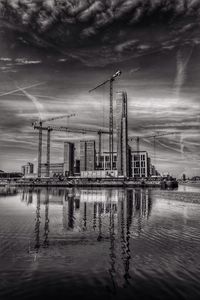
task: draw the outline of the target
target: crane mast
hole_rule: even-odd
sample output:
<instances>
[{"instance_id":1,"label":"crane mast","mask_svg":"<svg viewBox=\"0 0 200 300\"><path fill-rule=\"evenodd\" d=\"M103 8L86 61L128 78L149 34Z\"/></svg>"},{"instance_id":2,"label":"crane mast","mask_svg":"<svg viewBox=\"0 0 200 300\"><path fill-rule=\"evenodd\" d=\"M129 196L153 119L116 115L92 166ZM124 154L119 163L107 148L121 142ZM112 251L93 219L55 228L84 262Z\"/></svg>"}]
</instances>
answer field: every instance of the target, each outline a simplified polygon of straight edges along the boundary
<instances>
[{"instance_id":1,"label":"crane mast","mask_svg":"<svg viewBox=\"0 0 200 300\"><path fill-rule=\"evenodd\" d=\"M41 169L42 153L42 123L40 120L39 125L39 134L38 149L38 177L41 177Z\"/></svg>"},{"instance_id":2,"label":"crane mast","mask_svg":"<svg viewBox=\"0 0 200 300\"><path fill-rule=\"evenodd\" d=\"M38 122L33 124L34 129L35 129L39 130L39 134L38 153L38 177L41 177L41 172L42 152L42 131L47 131L47 151L46 170L46 176L49 177L50 173L50 136L52 131L70 132L75 133L85 134L89 132L93 133L97 133L99 136L99 155L102 155L101 154L101 138L102 134L108 134L111 132L99 129L93 129L89 128L87 129L77 128L73 128L61 126L50 125L46 126L42 126L42 122L40 120L39 124ZM99 163L100 161L100 156L99 157Z\"/></svg>"},{"instance_id":3,"label":"crane mast","mask_svg":"<svg viewBox=\"0 0 200 300\"><path fill-rule=\"evenodd\" d=\"M104 85L108 83L109 83L110 102L109 109L109 148L110 164L110 168L112 171L113 167L113 149L114 151L113 143L114 139L113 138L113 83L116 78L121 75L121 71L119 69L115 74L110 77L112 78L110 78L89 91L90 92L91 92ZM101 147L100 145L99 149Z\"/></svg>"},{"instance_id":4,"label":"crane mast","mask_svg":"<svg viewBox=\"0 0 200 300\"><path fill-rule=\"evenodd\" d=\"M44 120L41 120L33 122L32 125L35 128L33 129L37 128L39 131L38 150L38 176L40 179L41 175L41 171L42 153L42 139L43 123L46 122L53 121L58 119L62 119L62 118L75 116L75 114L72 114L68 115L64 115L48 118ZM47 176L49 176L50 168L50 137L52 129L51 127L47 127L47 155L46 160L47 172Z\"/></svg>"}]
</instances>

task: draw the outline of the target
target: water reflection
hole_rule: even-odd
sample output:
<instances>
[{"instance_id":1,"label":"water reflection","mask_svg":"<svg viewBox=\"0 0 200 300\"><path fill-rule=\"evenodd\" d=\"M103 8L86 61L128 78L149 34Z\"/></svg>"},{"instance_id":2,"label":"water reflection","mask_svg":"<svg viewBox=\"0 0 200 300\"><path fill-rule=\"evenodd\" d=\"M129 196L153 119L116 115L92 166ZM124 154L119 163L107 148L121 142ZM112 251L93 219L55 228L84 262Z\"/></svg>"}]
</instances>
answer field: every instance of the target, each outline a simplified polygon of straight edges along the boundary
<instances>
[{"instance_id":1,"label":"water reflection","mask_svg":"<svg viewBox=\"0 0 200 300\"><path fill-rule=\"evenodd\" d=\"M7 187L3 186L0 186L0 196L6 197L7 196L16 196L18 193L18 189L15 187L5 186Z\"/></svg>"},{"instance_id":2,"label":"water reflection","mask_svg":"<svg viewBox=\"0 0 200 300\"><path fill-rule=\"evenodd\" d=\"M115 268L116 262L115 243L115 218L114 220L115 212L115 208L116 208L111 201L111 197L110 199L109 210L110 210L109 215L110 218L109 223L109 229L110 245L109 249L110 251L109 255L110 259L110 265L109 272L112 284L112 290L111 288L112 293L116 293L116 272L116 266Z\"/></svg>"},{"instance_id":3,"label":"water reflection","mask_svg":"<svg viewBox=\"0 0 200 300\"><path fill-rule=\"evenodd\" d=\"M110 238L112 250L115 238L115 234L120 235L121 247L122 251L121 255L124 262L126 284L128 281L129 275L127 272L130 258L129 243L130 235L140 235L144 222L149 218L152 209L151 190L143 190L139 189L133 190L101 190L61 189L56 190L46 189L38 189L36 190L28 189L21 192L21 201L27 203L27 206L36 202L35 233L35 248L38 252L41 245L40 239L41 211L41 205L44 206L44 234L43 247L49 247L49 225L50 221L49 214L49 203L56 203L62 207L62 222L64 231L80 231L80 228L83 232L92 231L97 233L96 238L99 242L105 238ZM113 253L111 257L115 257ZM41 202L41 196L43 200ZM51 202L49 199L51 196Z\"/></svg>"},{"instance_id":4,"label":"water reflection","mask_svg":"<svg viewBox=\"0 0 200 300\"><path fill-rule=\"evenodd\" d=\"M125 202L121 201L121 239L122 255L122 259L124 267L124 278L125 282L123 283L129 285L129 280L131 277L129 273L130 259L131 259L130 250L130 246L129 242L130 238L130 227L132 222L133 208L133 192L132 190L128 190L127 189L126 194Z\"/></svg>"},{"instance_id":5,"label":"water reflection","mask_svg":"<svg viewBox=\"0 0 200 300\"><path fill-rule=\"evenodd\" d=\"M72 189L60 189L56 190L46 189L39 189L35 190L31 189L23 190L21 194L21 201L30 205L35 203L36 208L35 213L35 225L34 229L35 237L34 250L36 259L41 247L47 249L50 245L49 237L50 229L50 221L49 212L54 207L49 205L55 203L62 208L62 219L63 229L66 233L70 231L88 233L93 232L96 237L96 241L100 242L109 239L109 267L108 271L111 282L110 292L115 293L116 287L116 263L118 259L116 247L120 248L120 258L123 268L123 273L124 287L130 285L131 276L129 271L131 262L130 237L137 236L139 237L146 220L149 218L152 208L151 191L138 189L134 190L130 189L126 190L114 190L110 189L106 190L94 190L76 189ZM41 231L43 231L43 240L41 240ZM41 229L41 223L45 225Z\"/></svg>"},{"instance_id":6,"label":"water reflection","mask_svg":"<svg viewBox=\"0 0 200 300\"><path fill-rule=\"evenodd\" d=\"M45 214L44 231L44 240L43 244L44 248L47 248L49 245L49 238L48 240L49 232L49 193L48 189L47 189L45 197L45 203L44 201L45 209Z\"/></svg>"},{"instance_id":7,"label":"water reflection","mask_svg":"<svg viewBox=\"0 0 200 300\"><path fill-rule=\"evenodd\" d=\"M38 253L40 246L40 222L41 224L40 219L41 219L40 214L40 208L41 196L41 192L39 189L37 192L37 202L36 209L35 226L35 247L34 247L36 251L36 253Z\"/></svg>"},{"instance_id":8,"label":"water reflection","mask_svg":"<svg viewBox=\"0 0 200 300\"><path fill-rule=\"evenodd\" d=\"M199 216L200 206L196 204L170 200L164 197L165 193L169 197L168 191L160 193L154 190L144 189L83 189L69 188L47 189L43 188L33 189L28 188L19 190L15 199L3 199L1 209L5 212L2 216L0 224L5 226L1 232L2 242L2 256L10 251L10 255L16 254L21 259L16 259L17 269L24 268L26 272L25 278L21 278L21 282L27 281L30 289L35 291L47 286L57 291L63 289L63 299L75 291L81 290L79 286L88 287L86 292L90 296L92 290L97 293L90 299L97 299L96 294L106 295L105 299L112 299L121 295L121 300L128 295L130 300L134 294L137 299L143 299L143 295L147 296L158 293L157 299L163 299L163 295L172 296L172 291L177 295L193 281L193 292L199 295L197 291L199 283L197 279L199 274ZM27 255L27 244L30 239L29 253ZM170 194L177 196L177 191ZM9 218L13 215L13 221Z\"/></svg>"}]
</instances>

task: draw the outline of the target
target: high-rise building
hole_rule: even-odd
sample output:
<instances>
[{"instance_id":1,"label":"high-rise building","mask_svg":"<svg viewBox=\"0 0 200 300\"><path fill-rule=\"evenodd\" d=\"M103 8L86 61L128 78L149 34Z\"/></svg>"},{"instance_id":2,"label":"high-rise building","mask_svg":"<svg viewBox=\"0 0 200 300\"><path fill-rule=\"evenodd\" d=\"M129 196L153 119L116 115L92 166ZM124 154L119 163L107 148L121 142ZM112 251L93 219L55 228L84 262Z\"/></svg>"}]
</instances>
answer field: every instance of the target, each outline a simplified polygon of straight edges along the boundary
<instances>
[{"instance_id":1,"label":"high-rise building","mask_svg":"<svg viewBox=\"0 0 200 300\"><path fill-rule=\"evenodd\" d=\"M74 174L80 174L80 160L78 159L75 160L74 169Z\"/></svg>"},{"instance_id":2,"label":"high-rise building","mask_svg":"<svg viewBox=\"0 0 200 300\"><path fill-rule=\"evenodd\" d=\"M86 166L88 171L93 170L95 170L96 166L96 158L95 141L93 140L90 140L86 141Z\"/></svg>"},{"instance_id":3,"label":"high-rise building","mask_svg":"<svg viewBox=\"0 0 200 300\"><path fill-rule=\"evenodd\" d=\"M65 176L73 176L74 172L74 144L69 142L64 142L64 173Z\"/></svg>"},{"instance_id":4,"label":"high-rise building","mask_svg":"<svg viewBox=\"0 0 200 300\"><path fill-rule=\"evenodd\" d=\"M96 166L96 158L95 141L93 140L89 140L87 141L80 141L80 171L86 171L95 170Z\"/></svg>"},{"instance_id":5,"label":"high-rise building","mask_svg":"<svg viewBox=\"0 0 200 300\"><path fill-rule=\"evenodd\" d=\"M86 141L80 141L80 171L86 171Z\"/></svg>"},{"instance_id":6,"label":"high-rise building","mask_svg":"<svg viewBox=\"0 0 200 300\"><path fill-rule=\"evenodd\" d=\"M117 92L116 101L116 121L117 141L117 166L118 174L120 175L129 176L129 154L128 137L128 133L127 102L127 94L124 92Z\"/></svg>"}]
</instances>

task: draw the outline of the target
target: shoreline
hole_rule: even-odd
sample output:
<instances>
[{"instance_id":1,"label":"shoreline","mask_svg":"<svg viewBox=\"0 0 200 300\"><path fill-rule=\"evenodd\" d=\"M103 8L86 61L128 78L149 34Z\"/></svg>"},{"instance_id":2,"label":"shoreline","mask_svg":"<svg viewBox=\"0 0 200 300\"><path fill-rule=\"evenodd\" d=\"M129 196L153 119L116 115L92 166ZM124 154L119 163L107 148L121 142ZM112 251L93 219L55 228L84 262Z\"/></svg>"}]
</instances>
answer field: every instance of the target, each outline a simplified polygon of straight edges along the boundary
<instances>
[{"instance_id":1,"label":"shoreline","mask_svg":"<svg viewBox=\"0 0 200 300\"><path fill-rule=\"evenodd\" d=\"M44 181L26 182L28 181L20 182L15 182L5 183L0 186L5 186L26 187L68 187L66 188L75 187L91 187L89 188L96 187L102 188L111 187L117 187L130 188L134 187L145 188L175 188L179 187L177 181L169 181L165 182L161 181L143 181L121 180L116 180L94 181L88 181L83 180L75 181L71 180L73 181L61 181L57 182L53 181Z\"/></svg>"}]
</instances>

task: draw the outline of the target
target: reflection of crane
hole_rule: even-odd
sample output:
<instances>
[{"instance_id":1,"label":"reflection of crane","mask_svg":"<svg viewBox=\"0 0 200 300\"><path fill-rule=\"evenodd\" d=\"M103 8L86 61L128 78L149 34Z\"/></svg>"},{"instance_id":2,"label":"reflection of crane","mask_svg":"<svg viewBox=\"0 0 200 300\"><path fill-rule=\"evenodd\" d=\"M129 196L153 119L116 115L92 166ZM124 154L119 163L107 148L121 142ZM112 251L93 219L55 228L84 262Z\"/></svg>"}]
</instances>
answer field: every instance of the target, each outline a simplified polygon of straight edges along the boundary
<instances>
[{"instance_id":1,"label":"reflection of crane","mask_svg":"<svg viewBox=\"0 0 200 300\"><path fill-rule=\"evenodd\" d=\"M109 122L109 145L110 163L111 161L110 167L112 171L113 165L113 83L116 78L117 77L121 75L121 71L119 70L107 80L97 86L89 91L90 92L91 92L104 85L107 83L109 83L110 91L110 105Z\"/></svg>"},{"instance_id":2,"label":"reflection of crane","mask_svg":"<svg viewBox=\"0 0 200 300\"><path fill-rule=\"evenodd\" d=\"M50 169L50 132L52 131L69 132L76 133L85 134L89 132L93 133L97 133L99 136L99 161L100 163L101 147L101 138L102 134L109 134L109 131L105 131L100 129L94 129L88 128L90 129L84 128L85 129L79 128L73 128L62 126L53 126L55 125L42 126L41 123L34 123L34 129L38 129L39 131L39 136L38 163L38 177L41 177L41 170L42 150L42 131L47 131L47 163L46 161L47 169L47 174L46 172L47 177L49 177Z\"/></svg>"},{"instance_id":3,"label":"reflection of crane","mask_svg":"<svg viewBox=\"0 0 200 300\"><path fill-rule=\"evenodd\" d=\"M179 133L180 132L161 132L153 135L145 136L138 137L140 136L134 137L129 137L129 139L127 140L131 141L136 140L136 150L139 156L140 143L140 139L153 138L154 140L154 160L155 162L156 155L155 150L156 152L156 147L155 142L156 144L156 138L163 136L171 135Z\"/></svg>"},{"instance_id":4,"label":"reflection of crane","mask_svg":"<svg viewBox=\"0 0 200 300\"><path fill-rule=\"evenodd\" d=\"M41 170L42 152L42 132L43 128L42 126L44 122L47 122L56 120L61 119L66 117L68 118L74 116L75 116L75 114L72 114L68 115L64 115L53 117L43 120L36 121L32 123L33 127L39 129L39 134L38 151L38 177L41 177ZM47 131L47 176L49 176L50 156L50 134L52 130L49 128Z\"/></svg>"}]
</instances>

